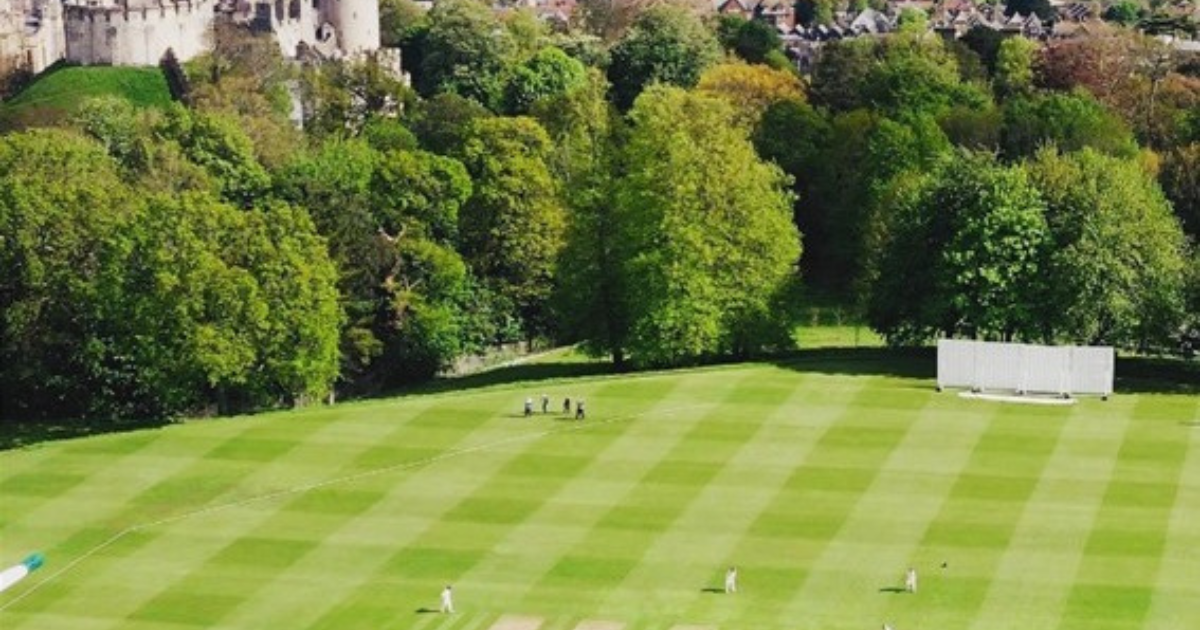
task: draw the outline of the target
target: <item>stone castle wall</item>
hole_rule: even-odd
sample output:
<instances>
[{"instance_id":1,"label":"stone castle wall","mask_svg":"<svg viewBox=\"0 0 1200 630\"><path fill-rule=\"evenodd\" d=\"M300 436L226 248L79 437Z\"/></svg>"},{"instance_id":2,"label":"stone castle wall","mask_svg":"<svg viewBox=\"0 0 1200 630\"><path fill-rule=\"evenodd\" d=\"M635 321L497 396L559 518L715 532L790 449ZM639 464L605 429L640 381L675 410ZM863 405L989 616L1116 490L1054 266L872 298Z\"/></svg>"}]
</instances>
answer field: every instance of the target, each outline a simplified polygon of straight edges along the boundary
<instances>
[{"instance_id":1,"label":"stone castle wall","mask_svg":"<svg viewBox=\"0 0 1200 630\"><path fill-rule=\"evenodd\" d=\"M214 20L215 0L158 0L141 6L90 6L82 4L68 4L65 9L66 56L70 61L87 65L157 65L169 47L181 61L189 59L208 49L210 31Z\"/></svg>"},{"instance_id":2,"label":"stone castle wall","mask_svg":"<svg viewBox=\"0 0 1200 630\"><path fill-rule=\"evenodd\" d=\"M168 49L173 49L179 61L186 61L208 50L220 0L0 0L0 69L25 65L37 73L61 58L81 65L115 65L156 66ZM379 0L242 0L232 3L225 0L226 8L235 7L234 19L275 35L285 57L296 57L303 44L328 57L356 56L380 50Z\"/></svg>"},{"instance_id":3,"label":"stone castle wall","mask_svg":"<svg viewBox=\"0 0 1200 630\"><path fill-rule=\"evenodd\" d=\"M0 8L0 73L4 73L21 67L37 74L66 56L65 35L62 26L62 10L56 0L9 0L9 5Z\"/></svg>"}]
</instances>

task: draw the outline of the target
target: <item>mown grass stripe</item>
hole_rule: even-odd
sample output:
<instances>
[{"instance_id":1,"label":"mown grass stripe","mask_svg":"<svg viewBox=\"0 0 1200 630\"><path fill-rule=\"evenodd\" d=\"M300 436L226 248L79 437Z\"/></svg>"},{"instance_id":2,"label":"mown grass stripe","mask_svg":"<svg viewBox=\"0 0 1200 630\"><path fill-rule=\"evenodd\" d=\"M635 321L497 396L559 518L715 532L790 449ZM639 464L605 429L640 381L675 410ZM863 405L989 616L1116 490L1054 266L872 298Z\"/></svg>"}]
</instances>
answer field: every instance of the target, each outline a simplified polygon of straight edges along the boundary
<instances>
[{"instance_id":1,"label":"mown grass stripe","mask_svg":"<svg viewBox=\"0 0 1200 630\"><path fill-rule=\"evenodd\" d=\"M1033 408L982 401L965 401L969 404L994 405L995 410L943 501L937 516L930 521L919 548L920 572L925 576L921 609L914 610L911 602L889 609L888 616L914 624L933 626L954 625L958 619L977 617L987 600L992 583L987 579L996 573L1016 535L1025 508L1053 457L1072 411L1061 408ZM1015 461L1016 465L1000 465L1005 461Z\"/></svg>"},{"instance_id":2,"label":"mown grass stripe","mask_svg":"<svg viewBox=\"0 0 1200 630\"><path fill-rule=\"evenodd\" d=\"M880 589L892 586L904 568L921 559L914 546L929 519L935 515L954 477L922 472L921 458L926 452L924 445L949 429L957 433L960 448L938 459L938 468L960 469L987 423L983 422L948 424L943 416L922 413L936 395L930 390L899 389L892 396L880 397L876 390L860 391L854 408L871 407L871 415L843 418L820 442L805 462L814 462L823 469L847 466L862 471L863 479L854 483L850 492L829 492L819 480L806 492L836 497L832 503L817 503L830 510L814 518L841 520L833 531L816 533L827 542L812 560L805 580L778 618L780 625L803 617L818 626L838 627L850 624L866 626L879 624L890 602L881 596ZM856 485L869 479L869 484L860 492Z\"/></svg>"},{"instance_id":3,"label":"mown grass stripe","mask_svg":"<svg viewBox=\"0 0 1200 630\"><path fill-rule=\"evenodd\" d=\"M1143 622L1143 630L1172 630L1176 628L1200 627L1200 608L1195 603L1200 600L1200 527L1196 526L1200 518L1200 400L1194 397L1189 400L1184 397L1171 406L1172 413L1166 415L1161 430L1165 432L1171 431L1170 423L1177 423L1178 438L1186 441L1186 457L1179 470L1178 490L1167 528L1167 541L1164 548L1150 608Z\"/></svg>"},{"instance_id":4,"label":"mown grass stripe","mask_svg":"<svg viewBox=\"0 0 1200 630\"><path fill-rule=\"evenodd\" d=\"M1102 620L1100 627L1116 630L1139 630L1149 611L1163 553L1179 481L1178 473L1187 455L1188 441L1163 439L1162 430L1169 430L1166 422L1131 423L1117 454L1114 468L1085 545L1085 553L1072 583L1062 625L1063 630L1085 629L1087 618Z\"/></svg>"}]
</instances>

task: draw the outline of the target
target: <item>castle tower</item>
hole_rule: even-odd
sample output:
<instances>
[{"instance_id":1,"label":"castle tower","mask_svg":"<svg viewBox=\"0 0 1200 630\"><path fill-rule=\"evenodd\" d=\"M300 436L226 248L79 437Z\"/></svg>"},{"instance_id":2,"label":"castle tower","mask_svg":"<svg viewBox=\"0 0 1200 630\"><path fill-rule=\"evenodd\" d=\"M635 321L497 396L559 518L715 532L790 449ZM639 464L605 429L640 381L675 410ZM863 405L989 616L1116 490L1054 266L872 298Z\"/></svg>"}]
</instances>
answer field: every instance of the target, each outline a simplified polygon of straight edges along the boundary
<instances>
[{"instance_id":1,"label":"castle tower","mask_svg":"<svg viewBox=\"0 0 1200 630\"><path fill-rule=\"evenodd\" d=\"M327 18L337 30L340 45L343 52L351 55L379 50L381 43L379 28L379 9L378 0L320 0L326 11Z\"/></svg>"}]
</instances>

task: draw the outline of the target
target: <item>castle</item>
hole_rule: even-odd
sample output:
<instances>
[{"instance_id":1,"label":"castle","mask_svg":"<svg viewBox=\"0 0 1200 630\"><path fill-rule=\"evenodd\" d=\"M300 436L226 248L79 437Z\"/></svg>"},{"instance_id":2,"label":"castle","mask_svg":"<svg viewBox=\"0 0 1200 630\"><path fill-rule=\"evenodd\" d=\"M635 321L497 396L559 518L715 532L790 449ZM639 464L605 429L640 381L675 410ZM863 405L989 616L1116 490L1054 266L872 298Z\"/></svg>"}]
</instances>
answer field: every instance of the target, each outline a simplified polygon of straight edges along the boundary
<instances>
[{"instance_id":1,"label":"castle","mask_svg":"<svg viewBox=\"0 0 1200 630\"><path fill-rule=\"evenodd\" d=\"M327 57L352 57L380 50L378 0L0 0L0 72L20 66L36 73L59 60L85 65L157 65L169 47L181 62L208 50L216 21L221 14L261 32L273 32L285 57L296 57L303 48Z\"/></svg>"}]
</instances>

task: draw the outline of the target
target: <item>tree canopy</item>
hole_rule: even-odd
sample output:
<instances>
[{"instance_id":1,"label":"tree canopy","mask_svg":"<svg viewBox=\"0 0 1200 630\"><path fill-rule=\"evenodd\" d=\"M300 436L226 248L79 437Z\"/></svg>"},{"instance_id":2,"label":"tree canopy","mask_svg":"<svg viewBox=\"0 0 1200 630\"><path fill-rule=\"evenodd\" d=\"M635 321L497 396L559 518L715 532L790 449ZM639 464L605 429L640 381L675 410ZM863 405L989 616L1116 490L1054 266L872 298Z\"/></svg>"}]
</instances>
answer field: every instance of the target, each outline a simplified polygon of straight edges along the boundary
<instances>
[{"instance_id":1,"label":"tree canopy","mask_svg":"<svg viewBox=\"0 0 1200 630\"><path fill-rule=\"evenodd\" d=\"M744 356L784 342L788 334L774 305L789 287L800 251L799 236L790 220L790 197L785 174L756 156L744 132L726 124L732 109L725 102L660 85L649 89L637 100L629 116L635 133L620 156L627 176L615 197L617 241L629 326L625 342L634 363L641 365L671 365L724 355Z\"/></svg>"},{"instance_id":2,"label":"tree canopy","mask_svg":"<svg viewBox=\"0 0 1200 630\"><path fill-rule=\"evenodd\" d=\"M629 108L643 89L655 82L660 82L683 87L690 87L695 85L704 69L716 61L720 54L720 47L713 33L706 28L694 14L683 8L665 4L654 6L639 15L630 29L612 49L608 77L611 83L616 104L623 109Z\"/></svg>"}]
</instances>

